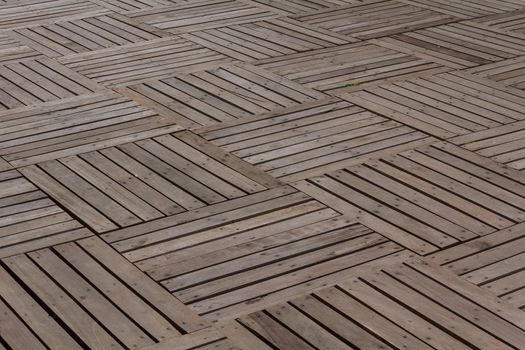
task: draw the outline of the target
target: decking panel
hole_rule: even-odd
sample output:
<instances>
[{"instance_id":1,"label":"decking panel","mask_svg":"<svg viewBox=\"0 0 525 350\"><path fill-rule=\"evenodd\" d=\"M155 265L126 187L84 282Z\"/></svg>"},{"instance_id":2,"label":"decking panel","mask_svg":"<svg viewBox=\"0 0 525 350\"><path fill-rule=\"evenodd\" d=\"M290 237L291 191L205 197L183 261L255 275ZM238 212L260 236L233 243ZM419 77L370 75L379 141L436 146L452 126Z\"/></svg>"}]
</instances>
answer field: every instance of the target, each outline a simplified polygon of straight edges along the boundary
<instances>
[{"instance_id":1,"label":"decking panel","mask_svg":"<svg viewBox=\"0 0 525 350\"><path fill-rule=\"evenodd\" d=\"M525 0L0 0L0 350L66 349L207 350L480 349L484 350L525 349Z\"/></svg>"}]
</instances>

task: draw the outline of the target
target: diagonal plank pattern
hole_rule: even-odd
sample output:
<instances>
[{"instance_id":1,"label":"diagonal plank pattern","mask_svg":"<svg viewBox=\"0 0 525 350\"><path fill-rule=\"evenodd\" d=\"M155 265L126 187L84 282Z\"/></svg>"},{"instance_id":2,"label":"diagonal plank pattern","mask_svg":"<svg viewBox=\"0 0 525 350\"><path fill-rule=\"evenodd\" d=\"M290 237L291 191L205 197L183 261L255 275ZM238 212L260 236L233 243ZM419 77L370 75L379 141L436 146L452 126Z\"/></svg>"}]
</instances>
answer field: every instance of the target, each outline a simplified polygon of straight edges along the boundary
<instances>
[{"instance_id":1,"label":"diagonal plank pattern","mask_svg":"<svg viewBox=\"0 0 525 350\"><path fill-rule=\"evenodd\" d=\"M36 51L29 46L23 45L19 42L10 36L4 33L0 33L0 64L2 65L12 63L21 62L26 60L30 60L42 57L39 52Z\"/></svg>"},{"instance_id":2,"label":"diagonal plank pattern","mask_svg":"<svg viewBox=\"0 0 525 350\"><path fill-rule=\"evenodd\" d=\"M240 199L175 216L169 221L153 222L106 234L102 236L127 258L132 261L199 314L209 314L210 318L225 317L251 307L256 300L259 304L287 295L296 294L309 290L315 285L335 280L355 267L367 262L399 252L402 248L367 228L352 221L304 194L286 187L279 191L272 190ZM171 222L173 226L165 226Z\"/></svg>"},{"instance_id":3,"label":"diagonal plank pattern","mask_svg":"<svg viewBox=\"0 0 525 350\"><path fill-rule=\"evenodd\" d=\"M288 18L284 19L280 18L258 22L193 32L183 35L183 37L234 58L245 61L274 57L340 45L356 41L351 38Z\"/></svg>"},{"instance_id":4,"label":"diagonal plank pattern","mask_svg":"<svg viewBox=\"0 0 525 350\"><path fill-rule=\"evenodd\" d=\"M368 349L525 350L525 0L0 0L0 350L66 349L193 350L319 350Z\"/></svg>"},{"instance_id":5,"label":"diagonal plank pattern","mask_svg":"<svg viewBox=\"0 0 525 350\"><path fill-rule=\"evenodd\" d=\"M373 87L356 92L342 94L341 97L360 106L388 116L393 119L440 138L448 138L459 135L463 135L504 125L523 120L525 116L521 111L525 105L525 94L519 90L496 84L492 81L462 72L451 72L431 76L421 77Z\"/></svg>"},{"instance_id":6,"label":"diagonal plank pattern","mask_svg":"<svg viewBox=\"0 0 525 350\"><path fill-rule=\"evenodd\" d=\"M525 308L525 285L523 281L523 271L525 267L525 263L523 251L525 247L525 227L522 223L513 227L505 229L457 246L445 251L439 252L429 256L428 260L433 263L440 264L456 274L465 277L468 281L494 293L507 302L521 309Z\"/></svg>"},{"instance_id":7,"label":"diagonal plank pattern","mask_svg":"<svg viewBox=\"0 0 525 350\"><path fill-rule=\"evenodd\" d=\"M511 173L497 163L489 161L484 164L477 155L446 143L438 143L433 145L408 151L353 167L336 171L323 176L300 182L296 186L324 203L333 203L334 207L344 213L360 216L363 222L369 222L368 226L410 249L421 254L425 254L525 221L525 189L521 172L516 171Z\"/></svg>"},{"instance_id":8,"label":"diagonal plank pattern","mask_svg":"<svg viewBox=\"0 0 525 350\"><path fill-rule=\"evenodd\" d=\"M56 57L99 50L105 48L156 39L168 35L153 27L141 23L119 14L110 14L108 15L85 18L69 21L62 21L58 23L44 26L17 29L12 32L12 36L28 46L35 49L49 57Z\"/></svg>"},{"instance_id":9,"label":"diagonal plank pattern","mask_svg":"<svg viewBox=\"0 0 525 350\"><path fill-rule=\"evenodd\" d=\"M439 64L391 49L366 42L362 42L354 44L337 46L333 48L315 50L302 53L273 58L259 60L255 63L268 70L308 87L332 94L336 94L353 89L360 89L366 86L392 80L402 79L414 75L418 76L442 72L451 70Z\"/></svg>"},{"instance_id":10,"label":"diagonal plank pattern","mask_svg":"<svg viewBox=\"0 0 525 350\"><path fill-rule=\"evenodd\" d=\"M405 3L447 14L466 19L478 17L485 15L495 14L508 12L522 8L523 4L521 1L511 0L450 0L446 1L436 0L399 0Z\"/></svg>"},{"instance_id":11,"label":"diagonal plank pattern","mask_svg":"<svg viewBox=\"0 0 525 350\"><path fill-rule=\"evenodd\" d=\"M433 140L423 133L401 124L365 110L348 102L333 98L319 102L306 104L256 118L244 118L234 122L228 122L196 130L205 138L229 152L256 166L270 175L288 182L295 181L322 174L331 170L359 163L371 158L405 149L410 149Z\"/></svg>"},{"instance_id":12,"label":"diagonal plank pattern","mask_svg":"<svg viewBox=\"0 0 525 350\"><path fill-rule=\"evenodd\" d=\"M64 56L59 59L61 63L75 71L105 86L126 85L132 84L145 79L166 77L178 71L193 71L213 66L232 60L224 55L178 37L166 37L149 41L142 43L133 43L101 50Z\"/></svg>"},{"instance_id":13,"label":"diagonal plank pattern","mask_svg":"<svg viewBox=\"0 0 525 350\"><path fill-rule=\"evenodd\" d=\"M522 121L513 123L463 136L452 138L450 141L465 148L476 152L485 157L489 157L510 167L520 170L525 169L525 144L523 141L525 123Z\"/></svg>"},{"instance_id":14,"label":"diagonal plank pattern","mask_svg":"<svg viewBox=\"0 0 525 350\"><path fill-rule=\"evenodd\" d=\"M2 99L0 106L0 110L13 109L18 107L27 106L43 102L49 102L76 96L80 96L104 90L102 86L83 76L75 73L64 66L51 59L45 58L41 59L8 64L0 67L0 83L2 87L1 93Z\"/></svg>"},{"instance_id":15,"label":"diagonal plank pattern","mask_svg":"<svg viewBox=\"0 0 525 350\"><path fill-rule=\"evenodd\" d=\"M88 0L23 0L19 2L6 1L8 3L2 5L0 12L0 29L15 29L57 22L71 19L87 17L109 13L106 9Z\"/></svg>"},{"instance_id":16,"label":"diagonal plank pattern","mask_svg":"<svg viewBox=\"0 0 525 350\"><path fill-rule=\"evenodd\" d=\"M235 319L237 326L246 329L251 336L265 340L272 348L287 349L383 349L387 348L426 349L512 349L521 347L525 338L523 319L514 309L498 305L480 289L465 287L463 283L417 260L386 266L378 271L356 273L355 277L341 281L334 285L297 298L292 298L287 301ZM478 308L479 299L488 301L486 308Z\"/></svg>"},{"instance_id":17,"label":"diagonal plank pattern","mask_svg":"<svg viewBox=\"0 0 525 350\"><path fill-rule=\"evenodd\" d=\"M206 327L206 323L192 315L184 306L154 282L146 277L130 263L114 251L99 238L93 237L32 252L3 259L4 266L0 270L2 276L2 298L6 303L2 308L9 310L8 306L24 317L29 324L36 323L31 329L24 327L19 331L32 336L24 340L31 349L44 348L44 344L53 347L81 348L85 346L92 348L135 348L153 344L157 341ZM23 287L31 289L32 293L26 294ZM49 322L42 322L42 318L50 317ZM31 330L36 332L39 337L32 335ZM64 324L70 329L62 329ZM10 321L11 326L16 324Z\"/></svg>"},{"instance_id":18,"label":"diagonal plank pattern","mask_svg":"<svg viewBox=\"0 0 525 350\"><path fill-rule=\"evenodd\" d=\"M277 17L278 15L264 8L259 7L252 3L246 1L234 0L196 0L191 2L183 1L174 5L157 9L129 12L129 16L156 27L176 33L190 32L199 30L222 27L226 25L248 23L260 20Z\"/></svg>"},{"instance_id":19,"label":"diagonal plank pattern","mask_svg":"<svg viewBox=\"0 0 525 350\"><path fill-rule=\"evenodd\" d=\"M156 111L160 114L175 119L177 123L186 127L196 127L202 125L211 125L236 119L242 117L285 108L300 104L323 99L326 95L312 89L302 86L263 69L247 64L227 64L211 70L201 71L190 74L175 74L166 79L148 81L143 83L118 89L119 92Z\"/></svg>"},{"instance_id":20,"label":"diagonal plank pattern","mask_svg":"<svg viewBox=\"0 0 525 350\"><path fill-rule=\"evenodd\" d=\"M525 36L522 34L503 30L471 21L461 22L404 33L371 41L382 46L413 54L417 56L452 68L459 69L498 61L524 55Z\"/></svg>"},{"instance_id":21,"label":"diagonal plank pattern","mask_svg":"<svg viewBox=\"0 0 525 350\"><path fill-rule=\"evenodd\" d=\"M15 170L0 171L0 257L4 257L30 251L60 243L79 239L93 235L89 230L84 227L56 204L39 189Z\"/></svg>"},{"instance_id":22,"label":"diagonal plank pattern","mask_svg":"<svg viewBox=\"0 0 525 350\"><path fill-rule=\"evenodd\" d=\"M48 161L20 169L23 173L97 232L103 232L120 227L124 227L168 215L243 196L277 186L278 181L253 167L219 150L189 132L184 131L172 135L168 134L93 152Z\"/></svg>"},{"instance_id":23,"label":"diagonal plank pattern","mask_svg":"<svg viewBox=\"0 0 525 350\"><path fill-rule=\"evenodd\" d=\"M153 111L145 108L118 94L109 92L84 95L77 98L65 98L56 102L40 103L37 108L29 107L22 107L0 112L2 141L0 145L0 154L7 160L18 166L26 165L100 148L104 148L117 144L132 141L140 137L150 137L182 129L175 122L169 118L162 117Z\"/></svg>"},{"instance_id":24,"label":"diagonal plank pattern","mask_svg":"<svg viewBox=\"0 0 525 350\"><path fill-rule=\"evenodd\" d=\"M427 27L433 27L450 22L455 21L455 17L443 14L419 7L407 4L394 0L379 1L374 0L370 1L365 1L349 6L321 11L315 11L311 13L306 13L296 18L299 20L332 31L360 39L369 39L402 33L411 30L415 30Z\"/></svg>"}]
</instances>

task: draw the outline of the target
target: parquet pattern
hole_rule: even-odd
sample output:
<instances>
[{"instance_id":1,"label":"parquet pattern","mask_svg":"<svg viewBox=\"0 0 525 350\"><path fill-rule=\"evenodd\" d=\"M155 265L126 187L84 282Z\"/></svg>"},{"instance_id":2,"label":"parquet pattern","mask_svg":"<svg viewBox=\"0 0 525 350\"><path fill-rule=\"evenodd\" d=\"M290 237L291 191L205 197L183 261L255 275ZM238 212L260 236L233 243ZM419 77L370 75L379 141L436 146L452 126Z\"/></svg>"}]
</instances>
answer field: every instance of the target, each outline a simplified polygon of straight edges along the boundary
<instances>
[{"instance_id":1,"label":"parquet pattern","mask_svg":"<svg viewBox=\"0 0 525 350\"><path fill-rule=\"evenodd\" d=\"M0 350L66 349L193 350L315 350L372 349L525 350L525 0L0 0Z\"/></svg>"}]
</instances>

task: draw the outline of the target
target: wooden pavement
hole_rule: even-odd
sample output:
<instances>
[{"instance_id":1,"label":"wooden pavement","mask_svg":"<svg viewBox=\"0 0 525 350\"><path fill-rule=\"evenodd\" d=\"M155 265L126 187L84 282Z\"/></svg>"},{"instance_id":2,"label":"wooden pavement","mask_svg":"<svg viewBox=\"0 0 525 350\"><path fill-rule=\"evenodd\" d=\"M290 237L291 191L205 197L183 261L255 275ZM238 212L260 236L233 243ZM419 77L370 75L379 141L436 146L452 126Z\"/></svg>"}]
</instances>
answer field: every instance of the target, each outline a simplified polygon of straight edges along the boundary
<instances>
[{"instance_id":1,"label":"wooden pavement","mask_svg":"<svg viewBox=\"0 0 525 350\"><path fill-rule=\"evenodd\" d=\"M0 350L76 349L185 350L207 349L282 350L404 349L489 350L525 349L525 0L0 0Z\"/></svg>"}]
</instances>

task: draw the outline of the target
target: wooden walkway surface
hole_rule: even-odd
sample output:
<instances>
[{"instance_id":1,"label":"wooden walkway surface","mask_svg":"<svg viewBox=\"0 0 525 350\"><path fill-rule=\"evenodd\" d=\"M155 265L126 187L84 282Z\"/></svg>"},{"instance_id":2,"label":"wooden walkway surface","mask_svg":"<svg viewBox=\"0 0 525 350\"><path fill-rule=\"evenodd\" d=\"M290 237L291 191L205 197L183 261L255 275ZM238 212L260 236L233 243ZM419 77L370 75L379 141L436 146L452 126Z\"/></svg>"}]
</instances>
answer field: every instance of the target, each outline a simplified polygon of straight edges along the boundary
<instances>
[{"instance_id":1,"label":"wooden walkway surface","mask_svg":"<svg viewBox=\"0 0 525 350\"><path fill-rule=\"evenodd\" d=\"M525 0L0 0L0 350L78 349L183 350L209 349L282 350L404 349L489 350L525 349Z\"/></svg>"}]
</instances>

